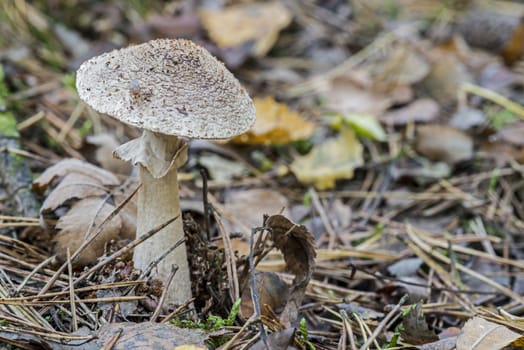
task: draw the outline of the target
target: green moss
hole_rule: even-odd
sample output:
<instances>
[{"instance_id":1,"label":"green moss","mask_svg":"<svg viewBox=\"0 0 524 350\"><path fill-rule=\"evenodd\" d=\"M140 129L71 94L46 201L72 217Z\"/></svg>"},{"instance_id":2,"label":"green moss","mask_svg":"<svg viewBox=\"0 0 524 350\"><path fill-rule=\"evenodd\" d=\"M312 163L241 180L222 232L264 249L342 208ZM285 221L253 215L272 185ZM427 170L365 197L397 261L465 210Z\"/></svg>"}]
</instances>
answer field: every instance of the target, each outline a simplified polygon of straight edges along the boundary
<instances>
[{"instance_id":1,"label":"green moss","mask_svg":"<svg viewBox=\"0 0 524 350\"><path fill-rule=\"evenodd\" d=\"M16 120L12 114L8 112L0 112L0 136L5 137L14 137L18 138L19 134L16 128L17 122L16 124Z\"/></svg>"}]
</instances>

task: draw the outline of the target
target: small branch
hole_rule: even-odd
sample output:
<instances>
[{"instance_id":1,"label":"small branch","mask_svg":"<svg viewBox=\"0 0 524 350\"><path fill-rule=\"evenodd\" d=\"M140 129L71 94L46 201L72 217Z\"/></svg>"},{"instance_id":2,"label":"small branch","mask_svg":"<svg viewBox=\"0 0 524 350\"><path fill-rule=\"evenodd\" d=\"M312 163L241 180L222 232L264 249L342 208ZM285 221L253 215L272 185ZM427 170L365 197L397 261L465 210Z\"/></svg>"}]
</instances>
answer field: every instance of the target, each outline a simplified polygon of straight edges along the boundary
<instances>
[{"instance_id":1,"label":"small branch","mask_svg":"<svg viewBox=\"0 0 524 350\"><path fill-rule=\"evenodd\" d=\"M360 348L359 350L366 350L377 337L385 326L389 321L392 317L393 318L403 304L407 301L408 297L408 295L404 295L399 302L381 321L377 326L371 335L367 340Z\"/></svg>"},{"instance_id":2,"label":"small branch","mask_svg":"<svg viewBox=\"0 0 524 350\"><path fill-rule=\"evenodd\" d=\"M166 295L172 282L175 275L178 270L178 266L172 265L172 269L170 274L166 282L157 306L152 316L151 317L150 322L156 322L156 320L160 314L163 305L166 297Z\"/></svg>"}]
</instances>

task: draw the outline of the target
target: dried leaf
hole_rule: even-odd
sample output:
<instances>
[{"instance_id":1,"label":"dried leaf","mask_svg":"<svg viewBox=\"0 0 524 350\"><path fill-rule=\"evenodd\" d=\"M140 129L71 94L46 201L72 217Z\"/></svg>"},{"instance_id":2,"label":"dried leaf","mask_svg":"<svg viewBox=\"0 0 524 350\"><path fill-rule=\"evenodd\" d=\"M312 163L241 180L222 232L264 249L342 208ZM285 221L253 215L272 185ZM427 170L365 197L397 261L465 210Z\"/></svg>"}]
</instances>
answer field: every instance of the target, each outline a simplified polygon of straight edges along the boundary
<instances>
[{"instance_id":1,"label":"dried leaf","mask_svg":"<svg viewBox=\"0 0 524 350\"><path fill-rule=\"evenodd\" d=\"M120 144L114 135L109 133L102 133L95 135L91 135L86 138L87 142L97 147L95 154L95 159L103 168L108 170L114 173L125 174L129 174L131 170L132 166L131 164L115 158L113 156L113 152Z\"/></svg>"},{"instance_id":2,"label":"dried leaf","mask_svg":"<svg viewBox=\"0 0 524 350\"><path fill-rule=\"evenodd\" d=\"M428 98L424 98L415 101L404 107L386 113L380 118L383 123L394 125L403 125L412 122L425 122L434 121L440 112L440 106L433 100Z\"/></svg>"},{"instance_id":3,"label":"dried leaf","mask_svg":"<svg viewBox=\"0 0 524 350\"><path fill-rule=\"evenodd\" d=\"M382 115L394 102L391 96L364 88L356 85L352 79L344 76L340 76L329 82L326 90L323 94L326 107L334 111L341 113L364 113L374 115Z\"/></svg>"},{"instance_id":4,"label":"dried leaf","mask_svg":"<svg viewBox=\"0 0 524 350\"><path fill-rule=\"evenodd\" d=\"M97 336L89 343L95 343L98 349L102 348L120 332L116 342L111 348L112 350L139 349L205 349L205 343L208 337L205 331L198 329L180 328L170 324L144 322L138 323L127 322L123 323L107 323L93 334ZM76 346L74 349L80 348Z\"/></svg>"},{"instance_id":5,"label":"dried leaf","mask_svg":"<svg viewBox=\"0 0 524 350\"><path fill-rule=\"evenodd\" d=\"M215 11L206 9L202 9L199 13L200 18L211 39L219 46L224 48L229 47L239 46L251 41L255 42L254 43L251 51L254 56L263 56L268 52L277 40L279 31L289 25L292 18L290 13L283 5L278 2L261 2L257 3L249 3L232 6L220 11Z\"/></svg>"},{"instance_id":6,"label":"dried leaf","mask_svg":"<svg viewBox=\"0 0 524 350\"><path fill-rule=\"evenodd\" d=\"M411 344L415 345L419 345L438 340L438 338L434 331L430 330L424 316L422 311L421 304L417 303L415 307L409 314L404 317L402 322L403 326L403 330L401 331L401 335L404 341Z\"/></svg>"},{"instance_id":7,"label":"dried leaf","mask_svg":"<svg viewBox=\"0 0 524 350\"><path fill-rule=\"evenodd\" d=\"M480 317L474 317L466 322L461 333L458 337L456 347L457 350L493 350L502 349L523 336L510 330L506 327L502 325L490 322Z\"/></svg>"},{"instance_id":8,"label":"dried leaf","mask_svg":"<svg viewBox=\"0 0 524 350\"><path fill-rule=\"evenodd\" d=\"M449 164L453 164L466 160L471 159L473 155L473 141L470 136L459 130L443 125L422 125L417 128L417 134L415 147L418 153L434 161L443 161Z\"/></svg>"},{"instance_id":9,"label":"dried leaf","mask_svg":"<svg viewBox=\"0 0 524 350\"><path fill-rule=\"evenodd\" d=\"M308 138L314 133L314 124L301 118L300 114L296 112L290 111L287 105L276 102L273 97L269 96L263 99L257 98L254 99L257 117L254 125L248 132L234 138L233 142L245 144L280 144Z\"/></svg>"},{"instance_id":10,"label":"dried leaf","mask_svg":"<svg viewBox=\"0 0 524 350\"><path fill-rule=\"evenodd\" d=\"M224 220L227 232L244 232L248 238L252 227L260 227L262 223L263 214L272 215L278 213L284 208L284 215L288 214L287 208L289 204L287 198L277 191L263 188L256 188L254 189L245 189L227 192L225 199L225 207L234 217L235 221Z\"/></svg>"},{"instance_id":11,"label":"dried leaf","mask_svg":"<svg viewBox=\"0 0 524 350\"><path fill-rule=\"evenodd\" d=\"M57 221L56 228L60 230L53 240L54 244L53 250L61 262L65 261L68 247L72 254L83 242L86 238L87 233L93 233L98 226L105 218L111 214L115 207L106 203L100 198L88 198L75 203L69 211ZM107 242L118 237L122 226L122 219L118 216L116 216L108 222L97 236L83 251L74 262L77 265L83 266L94 263L98 257L103 255L105 246Z\"/></svg>"},{"instance_id":12,"label":"dried leaf","mask_svg":"<svg viewBox=\"0 0 524 350\"><path fill-rule=\"evenodd\" d=\"M421 350L455 350L456 348L456 341L457 337L453 335L453 337L446 338L432 342L421 345L416 347L416 349Z\"/></svg>"},{"instance_id":13,"label":"dried leaf","mask_svg":"<svg viewBox=\"0 0 524 350\"><path fill-rule=\"evenodd\" d=\"M211 178L216 181L221 182L229 181L236 177L239 177L247 173L247 169L242 165L239 162L230 160L213 153L204 153L198 158L198 162L207 169Z\"/></svg>"},{"instance_id":14,"label":"dried leaf","mask_svg":"<svg viewBox=\"0 0 524 350\"><path fill-rule=\"evenodd\" d=\"M387 136L381 125L373 115L365 114L350 113L343 115L343 119L353 128L357 135L361 135L377 141L385 141Z\"/></svg>"},{"instance_id":15,"label":"dried leaf","mask_svg":"<svg viewBox=\"0 0 524 350\"><path fill-rule=\"evenodd\" d=\"M423 56L417 53L414 47L407 42L394 42L384 50L379 51L375 56L369 58L367 63L362 67L367 70L372 78L376 85L384 86L388 87L396 85L408 85L416 83L422 80L429 73L430 66Z\"/></svg>"},{"instance_id":16,"label":"dried leaf","mask_svg":"<svg viewBox=\"0 0 524 350\"><path fill-rule=\"evenodd\" d=\"M336 139L331 139L316 147L307 155L296 158L291 165L291 169L301 183L308 184L314 184L315 187L321 190L333 188L337 179L351 179L355 168L363 165L363 148L355 136L354 132L349 127L344 127Z\"/></svg>"},{"instance_id":17,"label":"dried leaf","mask_svg":"<svg viewBox=\"0 0 524 350\"><path fill-rule=\"evenodd\" d=\"M41 208L40 213L42 215L48 214L63 205L74 199L85 199L83 198L102 196L108 192L103 186L97 178L80 173L72 172L65 175L58 185L52 190L44 201Z\"/></svg>"},{"instance_id":18,"label":"dried leaf","mask_svg":"<svg viewBox=\"0 0 524 350\"><path fill-rule=\"evenodd\" d=\"M281 331L275 332L271 334L267 338L267 347L263 340L260 340L251 347L249 348L252 350L264 350L268 349L277 350L287 350L296 349L292 345L294 340L295 328L288 328Z\"/></svg>"},{"instance_id":19,"label":"dried leaf","mask_svg":"<svg viewBox=\"0 0 524 350\"><path fill-rule=\"evenodd\" d=\"M259 298L260 304L262 307L262 314L264 315L267 309L263 305L269 305L270 309L275 311L284 306L289 295L289 289L287 285L277 274L270 272L257 272L256 275L257 290ZM247 318L251 316L254 312L251 293L251 284L247 284L242 293L241 310L242 317Z\"/></svg>"},{"instance_id":20,"label":"dried leaf","mask_svg":"<svg viewBox=\"0 0 524 350\"><path fill-rule=\"evenodd\" d=\"M455 128L462 130L467 130L473 127L482 125L482 124L486 123L486 115L481 111L477 109L469 108L460 108L452 117L450 120L449 125Z\"/></svg>"},{"instance_id":21,"label":"dried leaf","mask_svg":"<svg viewBox=\"0 0 524 350\"><path fill-rule=\"evenodd\" d=\"M502 140L510 144L518 146L524 146L524 122L518 122L503 128L493 137L496 139Z\"/></svg>"},{"instance_id":22,"label":"dried leaf","mask_svg":"<svg viewBox=\"0 0 524 350\"><path fill-rule=\"evenodd\" d=\"M107 186L118 186L120 183L116 176L110 172L83 161L75 159L64 159L44 171L33 183L33 190L41 195L50 185L52 185L57 178L61 178L70 173L79 173L94 178L101 184Z\"/></svg>"},{"instance_id":23,"label":"dried leaf","mask_svg":"<svg viewBox=\"0 0 524 350\"><path fill-rule=\"evenodd\" d=\"M316 254L313 235L302 225L295 224L282 215L274 215L267 218L265 224L270 228L271 236L275 245L283 254L286 265L286 269L295 275L287 305L283 313L282 320L285 324L292 324L298 319L298 309L305 293L305 290L313 272L314 265L314 261Z\"/></svg>"},{"instance_id":24,"label":"dried leaf","mask_svg":"<svg viewBox=\"0 0 524 350\"><path fill-rule=\"evenodd\" d=\"M436 99L438 101L444 103L451 103L456 100L460 86L463 82L472 82L473 79L466 67L453 52L449 52L442 49L436 49L429 53L432 57L432 64L430 72L422 82L425 89L427 89L429 95Z\"/></svg>"}]
</instances>

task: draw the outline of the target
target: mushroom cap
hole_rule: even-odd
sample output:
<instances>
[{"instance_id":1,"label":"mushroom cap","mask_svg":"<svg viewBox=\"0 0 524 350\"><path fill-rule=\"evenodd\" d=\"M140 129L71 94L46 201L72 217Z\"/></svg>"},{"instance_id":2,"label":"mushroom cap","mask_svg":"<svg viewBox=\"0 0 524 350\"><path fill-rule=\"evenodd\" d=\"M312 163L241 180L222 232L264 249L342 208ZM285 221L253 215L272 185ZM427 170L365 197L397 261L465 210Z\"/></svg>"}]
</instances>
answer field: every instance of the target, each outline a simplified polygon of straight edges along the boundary
<instances>
[{"instance_id":1,"label":"mushroom cap","mask_svg":"<svg viewBox=\"0 0 524 350\"><path fill-rule=\"evenodd\" d=\"M99 112L107 114L127 124L163 134L181 136L191 138L216 139L233 137L247 131L255 122L255 108L248 94L231 72L219 61L206 50L190 41L181 39L157 39L146 43L108 52L84 62L77 71L76 85L80 98Z\"/></svg>"}]
</instances>

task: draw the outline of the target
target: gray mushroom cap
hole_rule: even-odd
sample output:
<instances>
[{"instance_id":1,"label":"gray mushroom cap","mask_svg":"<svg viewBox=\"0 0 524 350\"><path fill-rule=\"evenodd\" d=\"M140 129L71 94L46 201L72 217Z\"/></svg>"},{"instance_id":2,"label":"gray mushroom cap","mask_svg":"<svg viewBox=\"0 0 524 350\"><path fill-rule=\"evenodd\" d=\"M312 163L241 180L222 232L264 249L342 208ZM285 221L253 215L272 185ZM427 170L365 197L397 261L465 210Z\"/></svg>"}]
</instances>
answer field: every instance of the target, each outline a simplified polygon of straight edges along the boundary
<instances>
[{"instance_id":1,"label":"gray mushroom cap","mask_svg":"<svg viewBox=\"0 0 524 350\"><path fill-rule=\"evenodd\" d=\"M255 122L255 109L249 95L234 76L214 57L205 49L187 40L179 39L157 39L146 43L112 51L93 58L83 63L77 71L76 85L80 98L99 112L107 114L125 123L155 132L192 138L212 139L229 138L247 131Z\"/></svg>"}]
</instances>

